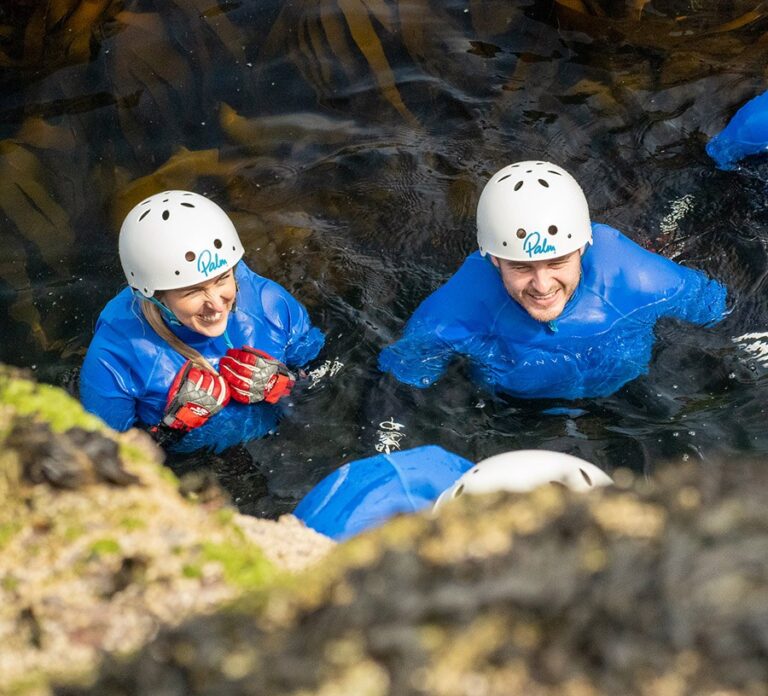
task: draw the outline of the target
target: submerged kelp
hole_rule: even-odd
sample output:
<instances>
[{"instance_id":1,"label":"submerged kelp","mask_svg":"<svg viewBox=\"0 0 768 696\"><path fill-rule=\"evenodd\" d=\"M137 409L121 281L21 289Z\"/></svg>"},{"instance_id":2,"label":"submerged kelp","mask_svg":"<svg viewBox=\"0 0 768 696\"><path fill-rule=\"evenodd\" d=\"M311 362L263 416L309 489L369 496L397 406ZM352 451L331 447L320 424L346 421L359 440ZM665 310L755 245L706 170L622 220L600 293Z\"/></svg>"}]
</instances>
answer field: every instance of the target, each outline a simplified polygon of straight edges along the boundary
<instances>
[{"instance_id":1,"label":"submerged kelp","mask_svg":"<svg viewBox=\"0 0 768 696\"><path fill-rule=\"evenodd\" d=\"M291 521L275 523L242 518L218 498L200 504L179 496L178 482L162 464L160 452L145 434L134 431L118 437L59 389L33 383L20 374L0 367L0 641L0 693L45 694L50 677L71 680L92 671L102 651L121 653L137 649L152 636L160 624L171 624L216 607L240 594L286 580L281 568L298 569L319 558L332 543Z\"/></svg>"},{"instance_id":2,"label":"submerged kelp","mask_svg":"<svg viewBox=\"0 0 768 696\"><path fill-rule=\"evenodd\" d=\"M62 695L215 694L279 696L285 694L430 694L436 696L534 694L635 694L647 696L736 694L763 695L768 681L768 597L764 591L768 560L768 517L763 500L768 473L764 460L726 462L721 470L703 473L694 465L665 469L654 482L634 481L624 471L617 475L618 486L583 496L552 486L528 494L474 498L447 507L437 520L408 516L338 548L324 569L314 572L297 593L272 595L260 613L241 607L191 621L162 634L130 661L108 661L96 683L89 689L58 688Z\"/></svg>"},{"instance_id":3,"label":"submerged kelp","mask_svg":"<svg viewBox=\"0 0 768 696\"><path fill-rule=\"evenodd\" d=\"M5 94L0 128L4 190L0 192L0 207L5 218L1 237L12 258L0 268L0 278L12 295L8 320L27 324L38 349L64 352L82 323L66 324L39 285L65 285L88 267L86 250L95 244L108 253L119 216L152 188L205 186L206 166L193 177L180 166L173 176L164 163L189 150L207 152L233 139L251 162L227 167L231 149L218 154L214 186L219 192L234 186L229 203L248 212L269 213L280 201L255 190L245 198L235 170L265 179L282 166L293 172L319 166L285 144L284 130L244 128L227 114L231 106L241 118L279 114L310 95L286 69L291 64L328 113L342 110L377 126L375 130L336 124L337 143L348 146L400 132L396 139L408 152L431 151L437 161L419 164L419 176L435 167L447 183L434 205L469 219L475 190L467 191L466 176L486 173L480 152L442 156L438 124L445 118L459 130L447 137L476 138L480 149L497 149L497 134L535 121L544 123L557 101L562 135L554 135L572 154L589 139L596 114L613 130L649 111L645 149L670 143L663 125L673 121L686 129L711 117L691 102L690 90L660 97L651 109L642 94L628 94L627 87L656 91L701 80L724 68L740 76L765 74L764 56L768 34L764 8L745 3L570 0L541 0L518 8L499 0L469 3L468 7L425 0L324 0L319 2L217 4L163 0L47 0L41 3L18 3L0 10L0 84ZM311 207L314 219L340 216L345 221L373 220L360 235L380 239L379 219L365 214L381 205L374 192L384 193L386 206L402 207L402 195L385 169L372 174L360 212L333 195L318 198L300 176L284 181L296 209ZM565 61L559 46L581 55L579 75ZM408 179L408 161L399 158L391 163L398 177ZM748 89L731 84L726 98L732 104ZM78 300L77 290L69 287L59 300ZM343 190L344 180L337 177L329 188ZM324 137L312 128L304 137Z\"/></svg>"}]
</instances>

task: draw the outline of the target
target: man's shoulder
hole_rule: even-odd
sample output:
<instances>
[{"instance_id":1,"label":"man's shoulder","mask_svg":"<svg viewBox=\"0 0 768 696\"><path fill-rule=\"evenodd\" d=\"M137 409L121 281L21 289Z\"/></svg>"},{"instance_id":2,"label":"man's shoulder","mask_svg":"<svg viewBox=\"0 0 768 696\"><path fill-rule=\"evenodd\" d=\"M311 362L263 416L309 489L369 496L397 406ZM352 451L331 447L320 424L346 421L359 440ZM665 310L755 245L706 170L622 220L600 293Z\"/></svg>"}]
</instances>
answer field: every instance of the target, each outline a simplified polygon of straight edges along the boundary
<instances>
[{"instance_id":1,"label":"man's shoulder","mask_svg":"<svg viewBox=\"0 0 768 696\"><path fill-rule=\"evenodd\" d=\"M611 226L599 223L593 225L593 246L584 258L584 279L599 295L610 295L614 301L625 301L631 304L642 304L644 297L649 301L667 296L677 291L685 281L700 274L642 246Z\"/></svg>"},{"instance_id":2,"label":"man's shoulder","mask_svg":"<svg viewBox=\"0 0 768 696\"><path fill-rule=\"evenodd\" d=\"M454 274L425 300L421 307L432 312L445 312L454 317L459 318L465 314L474 315L482 311L482 306L497 303L498 299L506 296L499 274L488 258L484 257L477 251L468 256Z\"/></svg>"}]
</instances>

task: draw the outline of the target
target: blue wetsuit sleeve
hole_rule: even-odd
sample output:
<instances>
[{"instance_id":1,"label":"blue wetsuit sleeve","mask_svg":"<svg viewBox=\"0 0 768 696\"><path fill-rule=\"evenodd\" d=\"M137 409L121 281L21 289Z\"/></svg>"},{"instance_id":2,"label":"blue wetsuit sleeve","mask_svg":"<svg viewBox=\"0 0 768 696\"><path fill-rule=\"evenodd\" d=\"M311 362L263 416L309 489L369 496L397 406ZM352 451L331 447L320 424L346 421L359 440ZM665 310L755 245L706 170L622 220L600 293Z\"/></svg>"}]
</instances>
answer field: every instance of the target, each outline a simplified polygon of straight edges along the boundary
<instances>
[{"instance_id":1,"label":"blue wetsuit sleeve","mask_svg":"<svg viewBox=\"0 0 768 696\"><path fill-rule=\"evenodd\" d=\"M755 97L742 106L728 123L724 130L714 137L706 146L706 151L714 160L720 169L728 170L736 168L738 161L748 156L768 152L768 91Z\"/></svg>"},{"instance_id":2,"label":"blue wetsuit sleeve","mask_svg":"<svg viewBox=\"0 0 768 696\"><path fill-rule=\"evenodd\" d=\"M274 330L276 339L284 343L284 362L290 366L301 367L317 356L325 341L325 336L318 328L313 326L305 307L284 288L276 282L263 278L244 266L238 277L240 282L248 285L252 297L258 298L256 303L263 312L263 317Z\"/></svg>"},{"instance_id":3,"label":"blue wetsuit sleeve","mask_svg":"<svg viewBox=\"0 0 768 696\"><path fill-rule=\"evenodd\" d=\"M114 429L121 432L126 431L137 422L136 399L131 394L133 390L128 373L100 346L97 338L89 349L80 374L79 384L80 398L85 409L98 416Z\"/></svg>"},{"instance_id":4,"label":"blue wetsuit sleeve","mask_svg":"<svg viewBox=\"0 0 768 696\"><path fill-rule=\"evenodd\" d=\"M441 377L455 356L470 355L482 340L482 335L487 332L488 317L486 304L505 301L507 294L498 295L504 292L497 273L490 263L477 252L468 257L457 272L442 286L425 299L407 323L402 338L382 351L379 358L379 368L383 371L392 373L398 380L413 386L423 388L431 385Z\"/></svg>"},{"instance_id":5,"label":"blue wetsuit sleeve","mask_svg":"<svg viewBox=\"0 0 768 696\"><path fill-rule=\"evenodd\" d=\"M384 372L389 372L400 381L415 387L422 388L430 386L440 378L447 368L455 353L451 345L443 341L436 333L432 325L421 318L417 313L409 322L402 338L382 351L379 357L379 368Z\"/></svg>"},{"instance_id":6,"label":"blue wetsuit sleeve","mask_svg":"<svg viewBox=\"0 0 768 696\"><path fill-rule=\"evenodd\" d=\"M594 250L590 250L585 272L588 287L603 287L602 295L617 307L620 314L626 315L636 312L653 320L663 317L671 317L702 325L712 324L722 319L726 313L726 289L722 284L708 277L701 271L685 267L656 253L649 251L607 225L596 224L593 229L596 241Z\"/></svg>"},{"instance_id":7,"label":"blue wetsuit sleeve","mask_svg":"<svg viewBox=\"0 0 768 696\"><path fill-rule=\"evenodd\" d=\"M699 325L710 325L721 321L726 313L726 302L727 292L724 286L718 282L709 278L702 272L692 269L678 266L678 272L680 279L680 290L672 297L664 314Z\"/></svg>"},{"instance_id":8,"label":"blue wetsuit sleeve","mask_svg":"<svg viewBox=\"0 0 768 696\"><path fill-rule=\"evenodd\" d=\"M281 309L284 316L283 320L288 332L285 354L286 365L298 367L304 366L317 355L324 344L325 338L323 333L316 327L312 326L307 310L288 292L281 288Z\"/></svg>"},{"instance_id":9,"label":"blue wetsuit sleeve","mask_svg":"<svg viewBox=\"0 0 768 696\"><path fill-rule=\"evenodd\" d=\"M291 332L286 349L286 364L299 367L304 365L317 356L325 341L325 336L318 328L311 325L307 312L300 304L296 303L301 311L291 324Z\"/></svg>"}]
</instances>

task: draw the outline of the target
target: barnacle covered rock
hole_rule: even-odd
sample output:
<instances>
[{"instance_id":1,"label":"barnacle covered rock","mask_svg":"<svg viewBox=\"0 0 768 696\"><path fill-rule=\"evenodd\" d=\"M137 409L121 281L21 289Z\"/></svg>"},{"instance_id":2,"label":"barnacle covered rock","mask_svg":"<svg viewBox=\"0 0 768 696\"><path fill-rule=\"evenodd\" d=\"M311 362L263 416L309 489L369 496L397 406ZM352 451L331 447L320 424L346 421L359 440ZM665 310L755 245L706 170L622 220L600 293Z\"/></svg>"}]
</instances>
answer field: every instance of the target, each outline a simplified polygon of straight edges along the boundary
<instances>
[{"instance_id":1,"label":"barnacle covered rock","mask_svg":"<svg viewBox=\"0 0 768 696\"><path fill-rule=\"evenodd\" d=\"M208 612L247 591L258 593L274 582L283 582L284 571L318 558L333 544L293 520L277 523L243 518L231 507L201 503L180 494L178 481L162 463L162 453L143 432L115 434L58 388L34 383L21 373L0 367L0 645L0 693L47 694L51 677L69 681L93 671L102 652L120 653L138 649L163 625L173 625L190 616Z\"/></svg>"},{"instance_id":2,"label":"barnacle covered rock","mask_svg":"<svg viewBox=\"0 0 768 696\"><path fill-rule=\"evenodd\" d=\"M91 689L61 688L58 695L205 694L252 695L429 694L433 696L487 695L634 694L642 695L765 694L768 670L768 513L764 503L768 474L765 462L735 461L705 470L693 464L666 468L652 484L619 471L616 486L584 495L549 486L527 494L461 498L437 518L407 516L341 546L296 591L274 591L257 612L250 604L196 619L164 632L129 662L110 660Z\"/></svg>"}]
</instances>

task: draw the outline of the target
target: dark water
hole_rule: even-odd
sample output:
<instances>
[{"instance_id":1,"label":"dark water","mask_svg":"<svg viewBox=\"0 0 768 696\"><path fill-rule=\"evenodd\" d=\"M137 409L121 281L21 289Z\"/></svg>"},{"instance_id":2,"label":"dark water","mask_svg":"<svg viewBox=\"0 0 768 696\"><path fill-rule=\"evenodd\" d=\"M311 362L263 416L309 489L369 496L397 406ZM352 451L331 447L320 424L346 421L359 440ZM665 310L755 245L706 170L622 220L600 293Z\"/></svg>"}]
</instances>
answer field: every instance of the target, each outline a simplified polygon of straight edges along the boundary
<instances>
[{"instance_id":1,"label":"dark water","mask_svg":"<svg viewBox=\"0 0 768 696\"><path fill-rule=\"evenodd\" d=\"M737 172L718 172L703 148L743 101L763 91L768 81L768 13L756 2L704 0L546 1L244 0L177 0L4 2L0 10L0 327L0 361L33 368L41 380L73 388L99 309L123 284L117 256L117 229L124 213L143 196L167 188L189 188L212 197L234 213L251 267L283 284L305 303L329 340L315 366L337 363L338 373L297 386L278 433L208 461L243 511L272 515L289 510L313 484L344 461L374 454L384 420L403 424L402 448L434 443L474 460L509 449L542 446L579 455L610 471L619 465L646 472L663 462L693 457L709 468L738 453L765 453L766 366L731 340L743 334L768 330L766 243L768 236L768 165L756 160ZM418 303L449 276L475 247L474 210L483 181L509 161L541 158L572 170L584 187L596 220L614 225L645 246L714 275L729 287L732 312L715 330L663 323L649 373L609 398L570 403L491 399L468 382L459 363L435 387L423 392L400 386L376 371L376 355L395 336ZM198 466L190 461L174 463L180 472Z\"/></svg>"}]
</instances>

